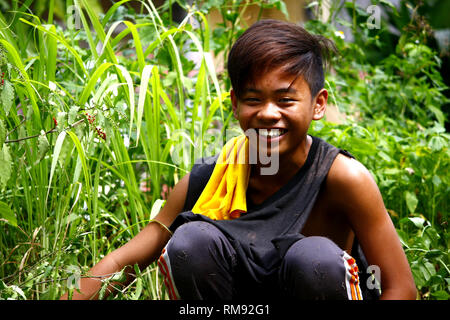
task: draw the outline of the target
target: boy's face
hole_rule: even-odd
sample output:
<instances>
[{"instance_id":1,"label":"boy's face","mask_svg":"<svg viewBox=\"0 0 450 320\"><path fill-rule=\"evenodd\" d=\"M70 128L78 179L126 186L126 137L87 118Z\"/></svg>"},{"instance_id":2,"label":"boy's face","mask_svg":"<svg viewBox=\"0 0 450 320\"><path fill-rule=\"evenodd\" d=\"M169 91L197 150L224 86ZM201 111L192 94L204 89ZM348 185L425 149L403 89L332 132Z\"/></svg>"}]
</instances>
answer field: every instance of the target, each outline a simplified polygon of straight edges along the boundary
<instances>
[{"instance_id":1,"label":"boy's face","mask_svg":"<svg viewBox=\"0 0 450 320\"><path fill-rule=\"evenodd\" d=\"M254 83L249 83L239 99L231 90L231 97L234 115L239 121L241 127L245 132L249 129L255 129L257 133L258 145L266 150L258 150L259 153L264 152L268 155L278 152L280 159L292 156L294 162L297 156L302 156L305 149L307 131L312 120L318 120L323 118L328 94L324 88L315 97L311 96L310 88L302 76L298 77L284 72L280 68L272 69L258 77ZM255 148L258 146L249 146Z\"/></svg>"}]
</instances>

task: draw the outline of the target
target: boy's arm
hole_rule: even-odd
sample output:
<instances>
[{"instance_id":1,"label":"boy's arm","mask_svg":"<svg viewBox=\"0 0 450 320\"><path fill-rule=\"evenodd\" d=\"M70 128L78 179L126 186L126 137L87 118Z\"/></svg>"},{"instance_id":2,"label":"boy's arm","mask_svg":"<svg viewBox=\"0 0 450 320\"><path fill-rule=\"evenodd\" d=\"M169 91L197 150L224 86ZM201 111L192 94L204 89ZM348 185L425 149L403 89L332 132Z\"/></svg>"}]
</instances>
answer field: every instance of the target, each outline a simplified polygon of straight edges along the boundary
<instances>
[{"instance_id":1,"label":"boy's arm","mask_svg":"<svg viewBox=\"0 0 450 320\"><path fill-rule=\"evenodd\" d=\"M162 226L157 223L150 223L127 243L121 247L113 251L92 267L88 274L93 278L82 278L80 282L80 294L75 289L72 299L97 299L99 291L102 285L101 277L107 277L116 272L121 271L124 267L129 266L125 271L133 272L133 265L138 264L140 269L144 269L146 267L158 258L163 248L170 238L168 231ZM185 202L188 187L189 177L187 173L176 185L170 194L168 200L155 219L166 226L170 226L176 217L182 210ZM69 294L65 293L60 299L67 299ZM105 295L114 288L111 286L106 290Z\"/></svg>"},{"instance_id":2,"label":"boy's arm","mask_svg":"<svg viewBox=\"0 0 450 320\"><path fill-rule=\"evenodd\" d=\"M410 268L394 226L387 212L379 189L369 171L359 162L339 154L330 170L327 180L327 188L332 191L332 205L342 211L347 218L361 246L369 264L379 266L381 273L381 284L382 292L381 299L416 299L416 289Z\"/></svg>"}]
</instances>

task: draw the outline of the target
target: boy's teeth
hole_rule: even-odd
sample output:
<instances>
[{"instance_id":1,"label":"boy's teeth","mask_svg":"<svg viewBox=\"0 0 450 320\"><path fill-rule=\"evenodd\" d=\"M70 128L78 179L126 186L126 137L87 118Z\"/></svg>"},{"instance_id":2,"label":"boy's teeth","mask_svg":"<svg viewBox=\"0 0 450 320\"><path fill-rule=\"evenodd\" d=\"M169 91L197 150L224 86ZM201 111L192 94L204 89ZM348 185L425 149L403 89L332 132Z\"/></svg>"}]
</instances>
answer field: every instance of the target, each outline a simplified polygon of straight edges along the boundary
<instances>
[{"instance_id":1,"label":"boy's teeth","mask_svg":"<svg viewBox=\"0 0 450 320\"><path fill-rule=\"evenodd\" d=\"M267 137L273 137L280 136L282 133L283 132L279 129L258 129L259 135Z\"/></svg>"}]
</instances>

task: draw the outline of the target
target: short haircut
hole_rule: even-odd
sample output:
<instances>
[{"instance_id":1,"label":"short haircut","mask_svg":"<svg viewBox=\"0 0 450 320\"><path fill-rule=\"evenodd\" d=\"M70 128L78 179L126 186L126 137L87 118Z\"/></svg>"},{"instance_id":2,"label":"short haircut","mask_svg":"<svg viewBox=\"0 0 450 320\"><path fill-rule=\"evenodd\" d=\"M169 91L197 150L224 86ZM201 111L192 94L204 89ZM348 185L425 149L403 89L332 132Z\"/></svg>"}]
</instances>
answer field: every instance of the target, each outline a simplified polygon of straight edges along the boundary
<instances>
[{"instance_id":1,"label":"short haircut","mask_svg":"<svg viewBox=\"0 0 450 320\"><path fill-rule=\"evenodd\" d=\"M293 23L269 19L257 22L251 26L237 39L229 53L227 67L233 89L237 97L241 97L248 84L252 82L262 73L281 66L284 71L297 77L302 76L308 84L313 98L324 86L324 69L331 53L337 51L332 41L320 35L311 34L302 27Z\"/></svg>"}]
</instances>

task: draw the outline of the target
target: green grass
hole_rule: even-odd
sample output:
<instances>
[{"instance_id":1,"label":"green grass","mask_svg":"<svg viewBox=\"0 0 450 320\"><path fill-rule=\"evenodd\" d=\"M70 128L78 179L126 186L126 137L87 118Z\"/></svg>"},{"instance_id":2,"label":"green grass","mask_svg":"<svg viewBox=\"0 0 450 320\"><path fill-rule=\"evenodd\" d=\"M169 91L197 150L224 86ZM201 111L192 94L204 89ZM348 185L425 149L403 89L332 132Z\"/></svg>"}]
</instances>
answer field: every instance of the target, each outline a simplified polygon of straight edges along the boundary
<instances>
[{"instance_id":1,"label":"green grass","mask_svg":"<svg viewBox=\"0 0 450 320\"><path fill-rule=\"evenodd\" d=\"M225 122L224 102L228 97L222 93L208 49L210 36L207 21L201 12L191 12L204 22L204 29L192 30L187 20L176 27L166 27L154 6L143 3L149 14L144 24L124 20L115 22L107 30L108 19L120 6L114 5L101 21L85 1L75 1L84 27L79 30L65 30L41 21L37 16L19 10L13 25L6 28L0 40L3 55L2 70L7 72L7 85L14 89L10 99L18 102L25 118L18 116L19 110L13 102L8 113L3 112L2 119L7 134L4 148L16 161L5 162L9 171L1 170L5 177L1 199L4 232L0 236L2 293L17 298L23 297L11 284L21 287L28 299L57 298L65 289L66 268L71 265L85 270L107 253L131 238L149 221L153 205L162 206L161 195L163 185L171 186L187 172L193 163L194 143L178 150L182 158L191 157L175 166L171 159L171 151L181 140L196 142L218 120ZM154 265L141 275L131 286L150 288L141 296L147 298L167 298ZM193 67L183 60L181 48L188 39L202 59L195 84L186 75ZM19 50L23 45L15 40L16 26L21 28L24 37L31 39L24 50ZM174 75L171 86L165 86L162 82L169 72ZM133 52L126 58L122 47L125 43ZM127 27L116 35L113 30L121 23ZM145 181L151 192L142 192L141 185ZM104 141L97 133L97 127L107 135ZM6 27L10 21L1 16L1 24ZM142 293L134 292L129 298L140 298ZM59 124L51 131L54 117ZM153 40L142 40L150 32ZM125 289L118 297L129 297ZM86 114L96 118L91 124ZM188 100L193 102L190 106L184 105ZM125 134L130 142L126 146ZM23 254L21 261L15 260Z\"/></svg>"}]
</instances>

